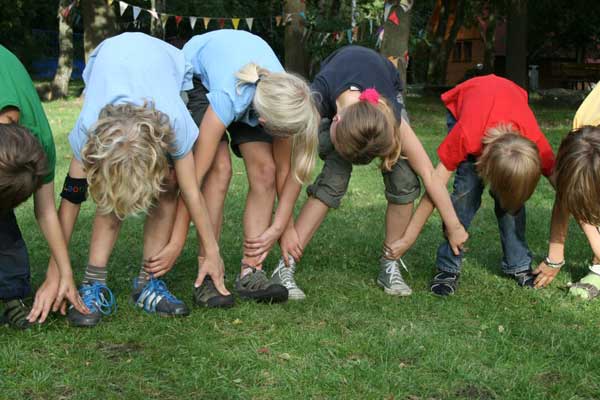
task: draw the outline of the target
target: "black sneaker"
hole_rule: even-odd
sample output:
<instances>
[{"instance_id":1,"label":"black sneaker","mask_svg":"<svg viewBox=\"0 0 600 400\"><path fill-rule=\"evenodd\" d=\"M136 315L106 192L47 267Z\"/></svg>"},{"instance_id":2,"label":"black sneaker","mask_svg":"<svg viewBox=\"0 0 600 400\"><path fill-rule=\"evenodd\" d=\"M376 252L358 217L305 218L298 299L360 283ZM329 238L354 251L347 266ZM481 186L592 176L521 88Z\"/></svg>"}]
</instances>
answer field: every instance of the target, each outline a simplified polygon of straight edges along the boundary
<instances>
[{"instance_id":1,"label":"black sneaker","mask_svg":"<svg viewBox=\"0 0 600 400\"><path fill-rule=\"evenodd\" d=\"M534 283L537 275L533 275L531 270L527 270L522 272L514 274L507 274L511 277L516 281L519 286L523 287L534 288Z\"/></svg>"},{"instance_id":2,"label":"black sneaker","mask_svg":"<svg viewBox=\"0 0 600 400\"><path fill-rule=\"evenodd\" d=\"M439 271L433 278L430 285L430 289L433 294L440 296L447 296L451 295L455 293L458 287L458 282L460 274L452 273L443 271Z\"/></svg>"},{"instance_id":3,"label":"black sneaker","mask_svg":"<svg viewBox=\"0 0 600 400\"><path fill-rule=\"evenodd\" d=\"M167 317L181 317L190 315L190 311L183 301L177 299L174 295L170 293L164 281L159 279L151 278L142 288L137 279L134 279L133 291L131 297L136 306L149 313L154 313L160 316Z\"/></svg>"},{"instance_id":4,"label":"black sneaker","mask_svg":"<svg viewBox=\"0 0 600 400\"><path fill-rule=\"evenodd\" d=\"M78 311L71 305L68 311L67 318L71 325L77 327L94 327L102 320L103 316L107 316L116 311L116 303L113 295L110 289L104 284L96 282L82 284L79 290L80 296L90 312L89 314L83 314Z\"/></svg>"},{"instance_id":5,"label":"black sneaker","mask_svg":"<svg viewBox=\"0 0 600 400\"><path fill-rule=\"evenodd\" d=\"M1 319L2 323L7 323L11 327L17 329L24 330L29 328L33 325L26 319L31 309L26 305L25 305L21 299L14 299L4 303L4 311Z\"/></svg>"},{"instance_id":6,"label":"black sneaker","mask_svg":"<svg viewBox=\"0 0 600 400\"><path fill-rule=\"evenodd\" d=\"M255 268L250 268L251 271L242 277L238 276L236 280L236 290L241 299L272 303L275 302L285 302L288 298L288 291L283 285L271 282L263 271Z\"/></svg>"},{"instance_id":7,"label":"black sneaker","mask_svg":"<svg viewBox=\"0 0 600 400\"><path fill-rule=\"evenodd\" d=\"M193 294L193 301L196 306L212 308L231 308L234 304L234 298L231 294L226 296L222 295L216 288L210 276L206 276L202 284L198 287L194 287Z\"/></svg>"}]
</instances>

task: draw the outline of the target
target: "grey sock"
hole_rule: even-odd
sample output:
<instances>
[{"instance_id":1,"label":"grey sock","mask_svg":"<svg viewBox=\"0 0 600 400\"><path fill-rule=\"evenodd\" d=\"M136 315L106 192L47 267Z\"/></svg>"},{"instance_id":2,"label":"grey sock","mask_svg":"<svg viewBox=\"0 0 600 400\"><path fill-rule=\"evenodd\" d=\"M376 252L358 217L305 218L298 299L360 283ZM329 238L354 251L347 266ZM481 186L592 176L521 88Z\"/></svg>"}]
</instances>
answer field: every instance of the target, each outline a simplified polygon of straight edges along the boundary
<instances>
[{"instance_id":1,"label":"grey sock","mask_svg":"<svg viewBox=\"0 0 600 400\"><path fill-rule=\"evenodd\" d=\"M142 267L141 267L137 278L137 282L138 288L143 288L146 284L150 278L150 274L144 270L143 264Z\"/></svg>"},{"instance_id":2,"label":"grey sock","mask_svg":"<svg viewBox=\"0 0 600 400\"><path fill-rule=\"evenodd\" d=\"M102 284L106 284L107 272L107 267L99 267L88 264L86 268L85 274L82 282L86 284L90 284L94 282L97 282Z\"/></svg>"}]
</instances>

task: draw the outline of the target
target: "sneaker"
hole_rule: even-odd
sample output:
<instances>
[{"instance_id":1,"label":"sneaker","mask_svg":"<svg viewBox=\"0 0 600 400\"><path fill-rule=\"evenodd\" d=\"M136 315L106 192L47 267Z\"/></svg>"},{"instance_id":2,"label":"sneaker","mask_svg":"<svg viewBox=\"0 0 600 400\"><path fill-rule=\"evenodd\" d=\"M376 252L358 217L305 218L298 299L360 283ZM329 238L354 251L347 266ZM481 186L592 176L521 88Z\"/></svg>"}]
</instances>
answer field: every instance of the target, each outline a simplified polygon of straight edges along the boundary
<instances>
[{"instance_id":1,"label":"sneaker","mask_svg":"<svg viewBox=\"0 0 600 400\"><path fill-rule=\"evenodd\" d=\"M382 287L385 293L394 296L408 296L412 294L412 290L404 281L398 265L401 263L405 270L406 268L401 259L397 260L391 260L384 258L380 258L380 269L377 281L378 286Z\"/></svg>"},{"instance_id":2,"label":"sneaker","mask_svg":"<svg viewBox=\"0 0 600 400\"><path fill-rule=\"evenodd\" d=\"M14 299L4 303L4 311L2 315L2 322L7 324L13 328L23 330L27 329L33 325L26 319L31 309L26 305L25 305L21 299Z\"/></svg>"},{"instance_id":3,"label":"sneaker","mask_svg":"<svg viewBox=\"0 0 600 400\"><path fill-rule=\"evenodd\" d=\"M231 308L234 304L234 298L231 294L226 296L222 295L216 288L212 279L210 276L206 276L202 284L198 287L194 287L193 294L193 301L196 306L212 308Z\"/></svg>"},{"instance_id":4,"label":"sneaker","mask_svg":"<svg viewBox=\"0 0 600 400\"><path fill-rule=\"evenodd\" d=\"M281 285L285 287L288 291L288 298L291 300L301 300L305 299L306 295L297 285L295 281L294 276L296 265L293 257L289 257L289 267L285 265L283 258L280 259L277 267L273 273L271 279L272 283Z\"/></svg>"},{"instance_id":5,"label":"sneaker","mask_svg":"<svg viewBox=\"0 0 600 400\"><path fill-rule=\"evenodd\" d=\"M131 297L135 305L140 308L149 313L155 313L160 316L166 317L177 316L185 316L189 315L190 311L183 301L177 299L174 295L170 293L166 285L162 280L153 278L149 279L143 288L135 277Z\"/></svg>"},{"instance_id":6,"label":"sneaker","mask_svg":"<svg viewBox=\"0 0 600 400\"><path fill-rule=\"evenodd\" d=\"M288 300L288 291L284 285L271 282L263 271L255 268L247 267L251 269L251 271L242 277L238 276L236 280L236 290L241 299L257 300L263 302L282 302Z\"/></svg>"},{"instance_id":7,"label":"sneaker","mask_svg":"<svg viewBox=\"0 0 600 400\"><path fill-rule=\"evenodd\" d=\"M84 303L91 313L87 314L83 314L78 311L72 306L70 306L67 317L68 320L72 326L81 327L94 327L101 321L102 317L110 315L116 311L116 303L112 292L106 285L98 282L94 282L80 285L79 293Z\"/></svg>"}]
</instances>

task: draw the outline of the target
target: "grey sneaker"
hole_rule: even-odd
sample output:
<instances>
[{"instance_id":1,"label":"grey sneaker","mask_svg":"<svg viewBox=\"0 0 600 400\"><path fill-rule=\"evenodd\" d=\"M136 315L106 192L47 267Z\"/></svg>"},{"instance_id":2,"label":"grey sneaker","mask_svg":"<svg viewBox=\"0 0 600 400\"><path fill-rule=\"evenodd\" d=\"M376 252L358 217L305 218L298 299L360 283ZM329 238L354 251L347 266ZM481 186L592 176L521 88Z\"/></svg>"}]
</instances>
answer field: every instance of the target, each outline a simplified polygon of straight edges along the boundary
<instances>
[{"instance_id":1,"label":"grey sneaker","mask_svg":"<svg viewBox=\"0 0 600 400\"><path fill-rule=\"evenodd\" d=\"M294 276L296 265L293 257L289 257L289 267L285 265L283 258L280 258L277 268L274 271L271 278L271 282L279 284L284 286L288 291L288 298L291 300L302 300L306 298L305 294L297 285L295 281Z\"/></svg>"},{"instance_id":2,"label":"grey sneaker","mask_svg":"<svg viewBox=\"0 0 600 400\"><path fill-rule=\"evenodd\" d=\"M412 294L412 290L404 281L399 268L399 261L402 262L402 266L406 269L403 262L400 260L391 260L384 258L380 258L380 271L377 280L377 285L383 288L385 293L394 296L408 296Z\"/></svg>"},{"instance_id":3,"label":"grey sneaker","mask_svg":"<svg viewBox=\"0 0 600 400\"><path fill-rule=\"evenodd\" d=\"M235 284L237 293L241 299L254 300L262 302L282 302L288 300L288 291L283 285L271 282L263 271L255 268L250 268L252 271L246 274L242 277L238 276Z\"/></svg>"}]
</instances>

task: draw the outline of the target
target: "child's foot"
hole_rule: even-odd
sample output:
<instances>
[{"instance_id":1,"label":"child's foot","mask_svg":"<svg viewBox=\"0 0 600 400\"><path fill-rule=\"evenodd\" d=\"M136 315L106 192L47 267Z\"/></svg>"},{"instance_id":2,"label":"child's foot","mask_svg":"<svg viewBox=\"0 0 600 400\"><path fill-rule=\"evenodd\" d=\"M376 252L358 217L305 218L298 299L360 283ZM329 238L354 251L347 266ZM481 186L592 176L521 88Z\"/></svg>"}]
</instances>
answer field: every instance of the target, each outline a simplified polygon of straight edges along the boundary
<instances>
[{"instance_id":1,"label":"child's foot","mask_svg":"<svg viewBox=\"0 0 600 400\"><path fill-rule=\"evenodd\" d=\"M529 268L528 270L514 274L507 274L511 277L516 281L519 286L533 288L536 277L536 275L532 274L532 272Z\"/></svg>"},{"instance_id":2,"label":"child's foot","mask_svg":"<svg viewBox=\"0 0 600 400\"><path fill-rule=\"evenodd\" d=\"M104 284L96 282L86 284L82 284L79 290L80 296L90 312L89 314L82 314L71 306L68 311L67 318L71 325L77 327L94 327L100 322L103 316L107 316L116 311L116 305L114 297L110 289Z\"/></svg>"},{"instance_id":3,"label":"child's foot","mask_svg":"<svg viewBox=\"0 0 600 400\"><path fill-rule=\"evenodd\" d=\"M25 305L21 299L14 299L4 303L4 312L2 316L3 323L8 323L12 328L24 330L32 326L32 324L26 319L31 309L26 305Z\"/></svg>"},{"instance_id":4,"label":"child's foot","mask_svg":"<svg viewBox=\"0 0 600 400\"><path fill-rule=\"evenodd\" d=\"M193 296L194 304L198 306L212 308L231 308L234 304L234 298L232 294L225 296L220 293L216 288L210 276L206 276L202 284L198 287L194 287Z\"/></svg>"},{"instance_id":5,"label":"child's foot","mask_svg":"<svg viewBox=\"0 0 600 400\"><path fill-rule=\"evenodd\" d=\"M458 287L458 283L460 274L442 271L439 271L433 278L430 287L431 292L436 295L441 296L447 296L451 295L455 293Z\"/></svg>"},{"instance_id":6,"label":"child's foot","mask_svg":"<svg viewBox=\"0 0 600 400\"><path fill-rule=\"evenodd\" d=\"M177 316L185 316L189 315L190 311L183 301L177 299L174 295L170 293L164 281L159 279L151 278L147 282L142 288L137 279L134 280L133 290L131 297L137 307L149 313L155 313L160 316L166 317Z\"/></svg>"},{"instance_id":7,"label":"child's foot","mask_svg":"<svg viewBox=\"0 0 600 400\"><path fill-rule=\"evenodd\" d=\"M405 282L400 271L398 260L391 260L384 258L380 258L380 269L377 281L378 286L382 287L385 293L394 296L408 296L412 294L412 290Z\"/></svg>"},{"instance_id":8,"label":"child's foot","mask_svg":"<svg viewBox=\"0 0 600 400\"><path fill-rule=\"evenodd\" d=\"M585 300L591 300L597 297L600 293L600 276L594 272L590 272L578 282L571 284L569 290L569 294L573 296L579 297Z\"/></svg>"},{"instance_id":9,"label":"child's foot","mask_svg":"<svg viewBox=\"0 0 600 400\"><path fill-rule=\"evenodd\" d=\"M243 276L239 276L236 280L236 290L240 298L265 302L282 302L288 300L288 291L285 286L280 284L271 282L263 271L252 267L246 267L251 271L243 271Z\"/></svg>"},{"instance_id":10,"label":"child's foot","mask_svg":"<svg viewBox=\"0 0 600 400\"><path fill-rule=\"evenodd\" d=\"M301 300L305 299L306 295L297 285L295 281L294 277L296 266L295 262L293 257L289 257L289 268L284 262L283 258L280 258L278 265L272 275L271 280L272 284L278 284L284 286L288 291L288 298L291 300Z\"/></svg>"}]
</instances>

